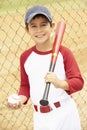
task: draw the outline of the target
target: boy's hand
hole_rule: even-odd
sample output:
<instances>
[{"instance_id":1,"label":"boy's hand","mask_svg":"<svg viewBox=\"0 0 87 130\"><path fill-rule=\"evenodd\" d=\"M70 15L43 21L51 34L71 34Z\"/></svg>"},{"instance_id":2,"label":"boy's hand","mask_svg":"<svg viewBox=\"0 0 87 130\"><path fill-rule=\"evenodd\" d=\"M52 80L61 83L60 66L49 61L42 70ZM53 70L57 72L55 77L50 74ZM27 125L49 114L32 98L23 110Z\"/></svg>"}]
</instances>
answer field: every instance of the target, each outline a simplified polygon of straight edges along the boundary
<instances>
[{"instance_id":1,"label":"boy's hand","mask_svg":"<svg viewBox=\"0 0 87 130\"><path fill-rule=\"evenodd\" d=\"M54 72L48 72L45 77L45 81L46 83L49 82L53 84L55 88L61 88L65 90L69 91L69 85L66 80L60 80Z\"/></svg>"},{"instance_id":2,"label":"boy's hand","mask_svg":"<svg viewBox=\"0 0 87 130\"><path fill-rule=\"evenodd\" d=\"M16 95L18 94L14 94L10 96L9 96L7 100L7 105L9 108L16 109L20 108L22 104L21 103L20 96Z\"/></svg>"},{"instance_id":3,"label":"boy's hand","mask_svg":"<svg viewBox=\"0 0 87 130\"><path fill-rule=\"evenodd\" d=\"M8 102L7 101L7 106L12 109L17 109L21 107L21 103L17 104L12 104Z\"/></svg>"},{"instance_id":4,"label":"boy's hand","mask_svg":"<svg viewBox=\"0 0 87 130\"><path fill-rule=\"evenodd\" d=\"M57 75L53 72L48 72L45 77L45 81L46 83L49 82L53 84L56 88L60 85L61 80L58 79Z\"/></svg>"}]
</instances>

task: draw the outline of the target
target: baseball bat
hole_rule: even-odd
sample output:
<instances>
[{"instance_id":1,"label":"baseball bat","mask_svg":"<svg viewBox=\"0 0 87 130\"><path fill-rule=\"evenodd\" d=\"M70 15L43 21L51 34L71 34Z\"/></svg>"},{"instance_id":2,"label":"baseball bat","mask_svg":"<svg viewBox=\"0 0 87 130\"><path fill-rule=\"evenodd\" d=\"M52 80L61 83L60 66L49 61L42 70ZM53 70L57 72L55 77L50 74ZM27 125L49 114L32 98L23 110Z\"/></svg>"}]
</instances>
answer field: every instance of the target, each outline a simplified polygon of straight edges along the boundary
<instances>
[{"instance_id":1,"label":"baseball bat","mask_svg":"<svg viewBox=\"0 0 87 130\"><path fill-rule=\"evenodd\" d=\"M55 36L52 50L52 54L50 64L49 71L52 72L54 71L57 59L59 51L60 46L63 39L63 37L66 26L65 22L62 21L57 24ZM43 97L40 101L40 104L43 106L47 106L49 104L48 97L49 92L50 88L50 84L52 83L48 82L47 81L44 92Z\"/></svg>"}]
</instances>

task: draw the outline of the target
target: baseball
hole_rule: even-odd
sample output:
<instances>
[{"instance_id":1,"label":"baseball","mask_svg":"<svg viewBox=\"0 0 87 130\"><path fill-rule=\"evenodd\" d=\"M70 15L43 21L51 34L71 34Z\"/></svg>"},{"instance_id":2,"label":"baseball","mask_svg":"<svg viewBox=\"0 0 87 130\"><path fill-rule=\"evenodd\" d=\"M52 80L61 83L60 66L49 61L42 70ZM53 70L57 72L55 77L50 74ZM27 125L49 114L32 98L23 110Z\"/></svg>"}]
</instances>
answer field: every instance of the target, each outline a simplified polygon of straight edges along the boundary
<instances>
[{"instance_id":1,"label":"baseball","mask_svg":"<svg viewBox=\"0 0 87 130\"><path fill-rule=\"evenodd\" d=\"M8 102L12 104L19 104L20 100L20 97L16 94L14 94L8 97Z\"/></svg>"}]
</instances>

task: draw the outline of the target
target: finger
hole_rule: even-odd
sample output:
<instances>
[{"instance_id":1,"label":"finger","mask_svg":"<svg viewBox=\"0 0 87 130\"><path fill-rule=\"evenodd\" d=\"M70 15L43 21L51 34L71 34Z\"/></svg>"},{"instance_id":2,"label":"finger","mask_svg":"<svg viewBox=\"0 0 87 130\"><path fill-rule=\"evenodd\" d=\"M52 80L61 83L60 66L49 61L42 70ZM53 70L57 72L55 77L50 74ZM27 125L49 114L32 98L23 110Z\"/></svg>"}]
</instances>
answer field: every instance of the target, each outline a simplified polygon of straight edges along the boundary
<instances>
[{"instance_id":1,"label":"finger","mask_svg":"<svg viewBox=\"0 0 87 130\"><path fill-rule=\"evenodd\" d=\"M12 104L8 102L7 101L7 106L10 108L12 108Z\"/></svg>"},{"instance_id":2,"label":"finger","mask_svg":"<svg viewBox=\"0 0 87 130\"><path fill-rule=\"evenodd\" d=\"M17 109L21 107L21 103L20 102L16 104L7 103L7 106L12 109Z\"/></svg>"}]
</instances>

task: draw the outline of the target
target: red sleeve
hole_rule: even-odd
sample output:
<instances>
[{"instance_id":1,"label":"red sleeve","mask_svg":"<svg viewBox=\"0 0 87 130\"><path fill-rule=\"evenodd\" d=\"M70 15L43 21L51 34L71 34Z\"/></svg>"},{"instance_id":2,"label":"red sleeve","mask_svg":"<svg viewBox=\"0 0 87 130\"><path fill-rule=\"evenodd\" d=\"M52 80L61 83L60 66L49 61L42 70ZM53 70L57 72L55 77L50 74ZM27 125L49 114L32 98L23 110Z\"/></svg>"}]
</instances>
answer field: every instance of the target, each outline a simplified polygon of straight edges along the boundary
<instances>
[{"instance_id":1,"label":"red sleeve","mask_svg":"<svg viewBox=\"0 0 87 130\"><path fill-rule=\"evenodd\" d=\"M84 84L84 81L81 74L80 70L76 61L73 54L72 53L68 48L64 47L65 48L61 49L63 55L64 63L65 70L67 79L66 80L68 83L70 88L68 92L68 94L71 94L78 91L82 89Z\"/></svg>"},{"instance_id":2,"label":"red sleeve","mask_svg":"<svg viewBox=\"0 0 87 130\"><path fill-rule=\"evenodd\" d=\"M20 60L20 81L21 79L20 84L20 88L18 93L19 95L23 95L27 97L27 101L28 101L28 100L30 96L30 91L29 80L24 68L24 64L28 56L28 51L27 51L21 55ZM26 102L26 103L27 103L27 102Z\"/></svg>"}]
</instances>

